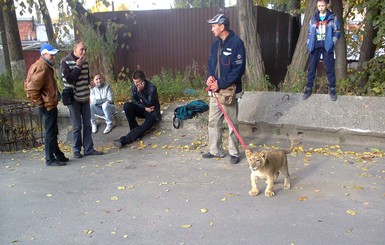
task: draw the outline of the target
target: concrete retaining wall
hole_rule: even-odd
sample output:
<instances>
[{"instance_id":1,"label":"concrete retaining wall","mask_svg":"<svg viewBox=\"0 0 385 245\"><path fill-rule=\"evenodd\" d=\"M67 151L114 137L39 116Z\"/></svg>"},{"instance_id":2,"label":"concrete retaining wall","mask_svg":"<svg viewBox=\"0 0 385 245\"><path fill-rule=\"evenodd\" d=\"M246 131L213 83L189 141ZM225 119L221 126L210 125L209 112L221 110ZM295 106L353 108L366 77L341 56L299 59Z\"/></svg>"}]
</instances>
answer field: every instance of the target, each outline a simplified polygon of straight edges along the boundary
<instances>
[{"instance_id":1,"label":"concrete retaining wall","mask_svg":"<svg viewBox=\"0 0 385 245\"><path fill-rule=\"evenodd\" d=\"M245 92L240 102L240 106L239 121L244 125L240 130L246 134L268 132L269 130L275 133L286 133L316 137L327 137L333 139L338 143L342 143L349 140L364 144L385 146L385 97L338 96L338 101L331 101L329 95L325 94L314 94L305 101L302 100L302 94L296 93L266 92Z\"/></svg>"}]
</instances>

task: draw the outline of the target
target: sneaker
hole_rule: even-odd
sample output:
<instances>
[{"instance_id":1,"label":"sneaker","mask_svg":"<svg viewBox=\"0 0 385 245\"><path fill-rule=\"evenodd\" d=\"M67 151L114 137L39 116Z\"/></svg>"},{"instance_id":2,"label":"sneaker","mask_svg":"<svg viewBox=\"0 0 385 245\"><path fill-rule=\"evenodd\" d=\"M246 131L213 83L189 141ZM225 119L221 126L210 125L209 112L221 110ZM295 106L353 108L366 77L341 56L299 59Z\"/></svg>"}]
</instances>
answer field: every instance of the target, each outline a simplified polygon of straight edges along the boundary
<instances>
[{"instance_id":1,"label":"sneaker","mask_svg":"<svg viewBox=\"0 0 385 245\"><path fill-rule=\"evenodd\" d=\"M92 133L97 133L98 129L98 128L97 124L92 124Z\"/></svg>"},{"instance_id":2,"label":"sneaker","mask_svg":"<svg viewBox=\"0 0 385 245\"><path fill-rule=\"evenodd\" d=\"M114 140L113 143L114 146L119 149L123 147L123 145L120 140Z\"/></svg>"},{"instance_id":3,"label":"sneaker","mask_svg":"<svg viewBox=\"0 0 385 245\"><path fill-rule=\"evenodd\" d=\"M56 161L57 160L61 162L68 162L69 160L69 158L68 158L63 155L64 156L56 157Z\"/></svg>"},{"instance_id":4,"label":"sneaker","mask_svg":"<svg viewBox=\"0 0 385 245\"><path fill-rule=\"evenodd\" d=\"M309 98L312 93L312 90L310 89L306 89L302 97L303 100L305 100Z\"/></svg>"},{"instance_id":5,"label":"sneaker","mask_svg":"<svg viewBox=\"0 0 385 245\"><path fill-rule=\"evenodd\" d=\"M238 156L236 156L230 155L230 163L233 164L237 164L239 161L240 160Z\"/></svg>"},{"instance_id":6,"label":"sneaker","mask_svg":"<svg viewBox=\"0 0 385 245\"><path fill-rule=\"evenodd\" d=\"M113 125L112 124L108 124L103 132L105 134L109 134L107 133L111 132L112 128L113 130Z\"/></svg>"},{"instance_id":7,"label":"sneaker","mask_svg":"<svg viewBox=\"0 0 385 245\"><path fill-rule=\"evenodd\" d=\"M331 101L336 101L337 99L337 95L335 90L333 91L332 89L330 92L330 97Z\"/></svg>"},{"instance_id":8,"label":"sneaker","mask_svg":"<svg viewBox=\"0 0 385 245\"><path fill-rule=\"evenodd\" d=\"M79 159L83 157L81 153L77 151L73 153L74 158Z\"/></svg>"},{"instance_id":9,"label":"sneaker","mask_svg":"<svg viewBox=\"0 0 385 245\"><path fill-rule=\"evenodd\" d=\"M205 153L203 153L202 156L204 158L222 158L225 156L223 154L217 155L219 156L215 155L214 155L209 152Z\"/></svg>"},{"instance_id":10,"label":"sneaker","mask_svg":"<svg viewBox=\"0 0 385 245\"><path fill-rule=\"evenodd\" d=\"M103 153L103 152L95 150L94 148L93 150L87 153L84 154L87 155L102 155Z\"/></svg>"},{"instance_id":11,"label":"sneaker","mask_svg":"<svg viewBox=\"0 0 385 245\"><path fill-rule=\"evenodd\" d=\"M56 159L55 159L51 161L47 161L46 164L48 166L64 166L67 164L64 162L62 162Z\"/></svg>"}]
</instances>

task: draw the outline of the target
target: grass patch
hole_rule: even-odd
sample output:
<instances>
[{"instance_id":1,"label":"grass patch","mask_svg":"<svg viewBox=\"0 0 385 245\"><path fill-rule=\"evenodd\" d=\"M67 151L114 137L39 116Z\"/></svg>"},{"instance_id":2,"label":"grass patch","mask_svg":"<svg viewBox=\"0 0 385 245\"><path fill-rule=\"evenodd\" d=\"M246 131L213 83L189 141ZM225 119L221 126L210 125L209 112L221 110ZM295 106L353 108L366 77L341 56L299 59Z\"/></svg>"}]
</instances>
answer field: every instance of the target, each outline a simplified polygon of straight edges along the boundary
<instances>
[{"instance_id":1,"label":"grass patch","mask_svg":"<svg viewBox=\"0 0 385 245\"><path fill-rule=\"evenodd\" d=\"M12 78L9 74L1 74L0 77L0 98L2 99L23 100L27 100L26 95L24 91L24 82L19 80L13 79Z\"/></svg>"}]
</instances>

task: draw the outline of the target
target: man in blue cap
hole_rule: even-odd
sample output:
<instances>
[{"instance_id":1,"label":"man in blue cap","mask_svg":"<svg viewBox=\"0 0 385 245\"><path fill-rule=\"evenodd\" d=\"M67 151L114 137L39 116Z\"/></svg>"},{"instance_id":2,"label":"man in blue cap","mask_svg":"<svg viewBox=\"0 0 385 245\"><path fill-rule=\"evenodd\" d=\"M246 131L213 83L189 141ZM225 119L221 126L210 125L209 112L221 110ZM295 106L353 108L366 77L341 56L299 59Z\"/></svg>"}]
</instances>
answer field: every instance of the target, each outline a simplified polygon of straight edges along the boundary
<instances>
[{"instance_id":1,"label":"man in blue cap","mask_svg":"<svg viewBox=\"0 0 385 245\"><path fill-rule=\"evenodd\" d=\"M210 98L210 104L208 130L209 138L209 152L203 154L202 158L223 158L224 154L222 144L222 126L224 118L224 114L213 95L214 92L217 97L221 89L225 89L235 85L234 101L230 104L222 104L224 110L228 116L235 128L238 129L238 122L237 118L238 112L238 100L242 95L242 77L245 72L245 67L246 61L244 44L242 40L229 29L230 23L228 18L223 14L218 14L207 22L211 25L211 30L216 38L211 47L211 52L208 61L206 79L206 85L208 86ZM239 142L232 128L229 125L229 144L228 148L230 156L230 163L235 164L239 162Z\"/></svg>"},{"instance_id":2,"label":"man in blue cap","mask_svg":"<svg viewBox=\"0 0 385 245\"><path fill-rule=\"evenodd\" d=\"M44 132L45 157L47 166L64 166L69 160L59 148L57 134L58 136L58 127L57 123L58 113L57 105L61 98L61 96L58 90L57 82L54 75L55 55L60 51L49 44L45 44L41 46L40 51L41 56L29 69L24 85L25 91L29 100L39 107L39 112L43 117L45 131Z\"/></svg>"}]
</instances>

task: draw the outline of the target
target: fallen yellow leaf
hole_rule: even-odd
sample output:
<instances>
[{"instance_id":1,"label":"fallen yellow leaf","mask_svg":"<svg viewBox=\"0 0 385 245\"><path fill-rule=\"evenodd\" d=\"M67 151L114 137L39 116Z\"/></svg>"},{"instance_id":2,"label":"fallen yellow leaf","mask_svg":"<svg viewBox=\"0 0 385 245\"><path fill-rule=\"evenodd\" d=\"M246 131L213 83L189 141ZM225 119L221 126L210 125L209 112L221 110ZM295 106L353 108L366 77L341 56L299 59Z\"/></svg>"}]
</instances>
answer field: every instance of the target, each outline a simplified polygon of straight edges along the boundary
<instances>
[{"instance_id":1,"label":"fallen yellow leaf","mask_svg":"<svg viewBox=\"0 0 385 245\"><path fill-rule=\"evenodd\" d=\"M202 214L203 213L207 213L209 211L206 209L201 209Z\"/></svg>"},{"instance_id":2,"label":"fallen yellow leaf","mask_svg":"<svg viewBox=\"0 0 385 245\"><path fill-rule=\"evenodd\" d=\"M110 200L115 201L119 199L117 196L112 196L110 199Z\"/></svg>"},{"instance_id":3,"label":"fallen yellow leaf","mask_svg":"<svg viewBox=\"0 0 385 245\"><path fill-rule=\"evenodd\" d=\"M358 190L363 190L364 188L363 187L354 185L353 188L353 189Z\"/></svg>"},{"instance_id":4,"label":"fallen yellow leaf","mask_svg":"<svg viewBox=\"0 0 385 245\"><path fill-rule=\"evenodd\" d=\"M118 186L117 189L120 190L125 190L127 188L124 186Z\"/></svg>"},{"instance_id":5,"label":"fallen yellow leaf","mask_svg":"<svg viewBox=\"0 0 385 245\"><path fill-rule=\"evenodd\" d=\"M190 224L185 224L180 227L184 228L190 228L193 226Z\"/></svg>"},{"instance_id":6,"label":"fallen yellow leaf","mask_svg":"<svg viewBox=\"0 0 385 245\"><path fill-rule=\"evenodd\" d=\"M48 197L52 197L54 195L50 194L45 195Z\"/></svg>"},{"instance_id":7,"label":"fallen yellow leaf","mask_svg":"<svg viewBox=\"0 0 385 245\"><path fill-rule=\"evenodd\" d=\"M346 211L347 213L353 216L354 216L358 213L355 211L350 209Z\"/></svg>"},{"instance_id":8,"label":"fallen yellow leaf","mask_svg":"<svg viewBox=\"0 0 385 245\"><path fill-rule=\"evenodd\" d=\"M300 201L307 201L308 197L307 199L307 196L303 196L298 199Z\"/></svg>"}]
</instances>

